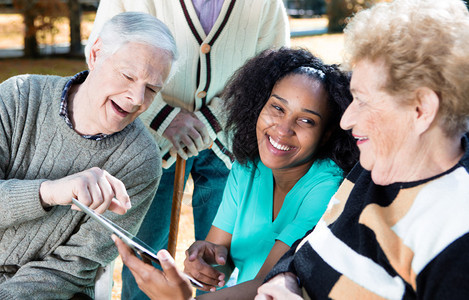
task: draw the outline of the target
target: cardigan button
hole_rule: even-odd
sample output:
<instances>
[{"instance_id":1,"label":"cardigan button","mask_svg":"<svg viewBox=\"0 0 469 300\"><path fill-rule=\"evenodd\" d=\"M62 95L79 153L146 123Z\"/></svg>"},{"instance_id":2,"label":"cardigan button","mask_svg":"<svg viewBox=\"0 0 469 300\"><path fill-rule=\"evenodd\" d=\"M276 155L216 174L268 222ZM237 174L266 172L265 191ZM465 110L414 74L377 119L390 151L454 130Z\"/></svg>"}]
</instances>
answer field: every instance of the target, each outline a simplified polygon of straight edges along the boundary
<instances>
[{"instance_id":1,"label":"cardigan button","mask_svg":"<svg viewBox=\"0 0 469 300\"><path fill-rule=\"evenodd\" d=\"M206 54L210 52L211 48L212 47L208 44L204 43L201 47L201 52L204 54Z\"/></svg>"},{"instance_id":2,"label":"cardigan button","mask_svg":"<svg viewBox=\"0 0 469 300\"><path fill-rule=\"evenodd\" d=\"M200 91L202 92L197 93L197 97L199 98L203 98L206 97L207 93L204 91Z\"/></svg>"}]
</instances>

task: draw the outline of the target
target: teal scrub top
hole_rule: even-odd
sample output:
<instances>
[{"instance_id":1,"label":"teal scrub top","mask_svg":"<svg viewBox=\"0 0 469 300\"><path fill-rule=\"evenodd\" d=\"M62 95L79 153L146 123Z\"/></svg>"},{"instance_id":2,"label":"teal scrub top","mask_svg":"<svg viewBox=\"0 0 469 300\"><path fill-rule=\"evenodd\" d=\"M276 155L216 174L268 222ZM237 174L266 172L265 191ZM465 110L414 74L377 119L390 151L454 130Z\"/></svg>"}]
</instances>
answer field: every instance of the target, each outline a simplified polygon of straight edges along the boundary
<instances>
[{"instance_id":1,"label":"teal scrub top","mask_svg":"<svg viewBox=\"0 0 469 300\"><path fill-rule=\"evenodd\" d=\"M234 163L226 184L221 205L213 222L213 226L232 234L230 254L235 265L239 270L237 283L254 279L270 252L276 240L279 240L290 246L298 239L302 238L306 232L315 226L326 209L329 201L338 188L343 179L343 171L331 160L325 160L315 161L309 170L295 185L286 196L280 211L276 219L272 222L273 210L273 188L274 184L272 171L259 160L256 164L257 168L247 167Z\"/></svg>"}]
</instances>

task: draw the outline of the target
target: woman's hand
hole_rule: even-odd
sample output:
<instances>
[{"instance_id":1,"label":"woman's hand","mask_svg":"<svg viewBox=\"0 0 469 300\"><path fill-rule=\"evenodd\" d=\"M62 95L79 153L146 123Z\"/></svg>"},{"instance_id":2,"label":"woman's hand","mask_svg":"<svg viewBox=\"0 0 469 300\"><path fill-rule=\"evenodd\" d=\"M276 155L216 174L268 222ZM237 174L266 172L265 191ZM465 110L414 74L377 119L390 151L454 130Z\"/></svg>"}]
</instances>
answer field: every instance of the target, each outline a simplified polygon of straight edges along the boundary
<instances>
[{"instance_id":1,"label":"woman's hand","mask_svg":"<svg viewBox=\"0 0 469 300\"><path fill-rule=\"evenodd\" d=\"M255 300L283 300L285 299L292 300L304 299L301 297L302 293L297 281L296 276L292 273L283 273L274 277L269 281L258 288L258 294L255 298Z\"/></svg>"},{"instance_id":2,"label":"woman's hand","mask_svg":"<svg viewBox=\"0 0 469 300\"><path fill-rule=\"evenodd\" d=\"M195 241L186 252L186 258L184 262L185 267L184 272L185 272L204 284L204 288L200 288L201 290L208 291L215 291L217 287L221 287L225 285L225 274L215 269L212 265L225 265L227 260L228 251L226 247L218 245L205 241Z\"/></svg>"},{"instance_id":3,"label":"woman's hand","mask_svg":"<svg viewBox=\"0 0 469 300\"><path fill-rule=\"evenodd\" d=\"M130 199L124 185L121 181L100 168L95 167L90 169L55 180L44 181L41 185L39 191L42 206L45 208L57 205L68 205L72 204L72 198L76 198L80 202L94 210L98 213L104 213L107 209L116 213L123 214L131 207ZM72 208L79 210L73 204Z\"/></svg>"},{"instance_id":4,"label":"woman's hand","mask_svg":"<svg viewBox=\"0 0 469 300\"><path fill-rule=\"evenodd\" d=\"M129 269L133 275L140 289L151 299L185 300L192 299L192 293L193 291L189 280L178 271L175 266L174 260L166 250L160 250L157 255L164 272L159 270L137 258L131 249L117 237L114 234L112 237L117 247L123 262Z\"/></svg>"}]
</instances>

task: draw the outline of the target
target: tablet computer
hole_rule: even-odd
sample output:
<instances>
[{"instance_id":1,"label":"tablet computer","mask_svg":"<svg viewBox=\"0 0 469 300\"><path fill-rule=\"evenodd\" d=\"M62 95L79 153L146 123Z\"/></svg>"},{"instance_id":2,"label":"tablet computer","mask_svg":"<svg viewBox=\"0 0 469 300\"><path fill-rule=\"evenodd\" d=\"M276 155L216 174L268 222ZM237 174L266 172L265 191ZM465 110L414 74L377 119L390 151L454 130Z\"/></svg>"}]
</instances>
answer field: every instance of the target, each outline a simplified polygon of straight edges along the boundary
<instances>
[{"instance_id":1,"label":"tablet computer","mask_svg":"<svg viewBox=\"0 0 469 300\"><path fill-rule=\"evenodd\" d=\"M79 208L89 216L111 232L117 236L140 256L142 260L146 262L150 261L160 264L155 251L134 235L128 232L111 221L103 216L98 214L91 209L74 198L72 198L72 202ZM198 287L203 287L203 285L199 282L190 276L184 273L181 273L186 277L187 277L193 286Z\"/></svg>"}]
</instances>

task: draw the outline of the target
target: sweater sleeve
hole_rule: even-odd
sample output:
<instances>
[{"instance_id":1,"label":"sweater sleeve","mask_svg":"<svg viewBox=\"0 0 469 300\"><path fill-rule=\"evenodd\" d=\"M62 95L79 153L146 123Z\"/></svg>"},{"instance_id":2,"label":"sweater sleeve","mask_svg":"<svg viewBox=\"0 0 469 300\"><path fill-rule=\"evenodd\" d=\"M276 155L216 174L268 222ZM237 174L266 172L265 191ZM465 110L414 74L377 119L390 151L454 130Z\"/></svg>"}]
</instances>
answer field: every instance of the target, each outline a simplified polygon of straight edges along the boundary
<instances>
[{"instance_id":1,"label":"sweater sleeve","mask_svg":"<svg viewBox=\"0 0 469 300\"><path fill-rule=\"evenodd\" d=\"M69 299L75 294L83 291L92 296L97 267L107 265L117 257L118 253L108 231L82 212L74 211L68 211L69 207L59 206L52 209L65 210L74 215L73 220L80 219L79 224L73 233L64 243L52 248L45 256L28 262L19 268L13 277L0 284L0 299L29 299L33 290L35 299ZM132 202L132 208L124 215L118 215L108 211L104 215L113 222L132 233L136 233L150 205L156 191L161 175L161 161L158 155L142 157L138 155L132 158L133 165L123 167L133 171L115 175L124 182Z\"/></svg>"},{"instance_id":2,"label":"sweater sleeve","mask_svg":"<svg viewBox=\"0 0 469 300\"><path fill-rule=\"evenodd\" d=\"M143 122L150 130L150 132L156 140L161 152L163 158L167 152L172 148L172 144L167 139L163 137L163 134L166 129L180 111L182 109L179 107L174 107L167 104L161 92L156 95L154 100L148 109L143 113L139 117Z\"/></svg>"},{"instance_id":3,"label":"sweater sleeve","mask_svg":"<svg viewBox=\"0 0 469 300\"><path fill-rule=\"evenodd\" d=\"M17 116L18 112L24 107L19 107L19 99L20 89L19 85L21 81L21 77L13 77L0 84L0 204L0 229L2 229L30 220L44 216L47 212L41 207L39 196L39 187L43 180L22 180L8 179L8 173L12 163L17 154L15 150L18 146L17 142L21 137L24 119Z\"/></svg>"},{"instance_id":4,"label":"sweater sleeve","mask_svg":"<svg viewBox=\"0 0 469 300\"><path fill-rule=\"evenodd\" d=\"M261 17L263 21L262 23L258 40L257 53L270 48L278 48L284 46L290 46L290 31L288 17L282 0L278 0L274 1L269 1L270 3L268 9L264 10L263 14Z\"/></svg>"}]
</instances>

